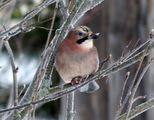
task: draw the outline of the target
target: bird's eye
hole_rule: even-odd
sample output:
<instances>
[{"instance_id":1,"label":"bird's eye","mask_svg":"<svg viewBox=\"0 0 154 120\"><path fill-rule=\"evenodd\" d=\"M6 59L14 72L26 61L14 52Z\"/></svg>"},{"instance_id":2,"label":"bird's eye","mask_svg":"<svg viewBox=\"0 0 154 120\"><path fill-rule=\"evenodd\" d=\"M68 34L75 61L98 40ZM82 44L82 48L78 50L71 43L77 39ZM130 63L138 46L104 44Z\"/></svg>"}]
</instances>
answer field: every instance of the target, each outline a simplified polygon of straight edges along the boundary
<instances>
[{"instance_id":1,"label":"bird's eye","mask_svg":"<svg viewBox=\"0 0 154 120\"><path fill-rule=\"evenodd\" d=\"M83 36L83 33L82 32L78 32L79 37L80 36Z\"/></svg>"}]
</instances>

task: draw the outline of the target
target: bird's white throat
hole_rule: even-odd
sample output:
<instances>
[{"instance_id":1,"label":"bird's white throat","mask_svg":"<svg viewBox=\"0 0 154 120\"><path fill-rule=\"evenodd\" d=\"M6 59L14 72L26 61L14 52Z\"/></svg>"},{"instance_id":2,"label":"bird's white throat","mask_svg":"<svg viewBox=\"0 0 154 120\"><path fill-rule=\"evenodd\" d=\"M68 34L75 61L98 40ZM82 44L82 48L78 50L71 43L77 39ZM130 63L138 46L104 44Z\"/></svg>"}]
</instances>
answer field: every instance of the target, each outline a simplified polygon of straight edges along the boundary
<instances>
[{"instance_id":1,"label":"bird's white throat","mask_svg":"<svg viewBox=\"0 0 154 120\"><path fill-rule=\"evenodd\" d=\"M81 48L92 48L93 46L93 40L91 38L90 40L86 40L79 45L83 47Z\"/></svg>"}]
</instances>

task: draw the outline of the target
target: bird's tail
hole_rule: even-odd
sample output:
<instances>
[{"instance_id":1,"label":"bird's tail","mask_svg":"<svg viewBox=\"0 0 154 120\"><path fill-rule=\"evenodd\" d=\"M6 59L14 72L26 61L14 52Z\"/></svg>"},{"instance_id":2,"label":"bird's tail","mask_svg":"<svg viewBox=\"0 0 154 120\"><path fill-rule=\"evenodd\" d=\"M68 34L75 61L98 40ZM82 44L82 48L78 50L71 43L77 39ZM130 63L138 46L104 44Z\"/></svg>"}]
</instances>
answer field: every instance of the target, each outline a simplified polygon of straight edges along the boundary
<instances>
[{"instance_id":1,"label":"bird's tail","mask_svg":"<svg viewBox=\"0 0 154 120\"><path fill-rule=\"evenodd\" d=\"M90 82L90 83L85 85L78 90L81 92L91 93L99 89L99 85L95 82L97 81L94 81Z\"/></svg>"}]
</instances>

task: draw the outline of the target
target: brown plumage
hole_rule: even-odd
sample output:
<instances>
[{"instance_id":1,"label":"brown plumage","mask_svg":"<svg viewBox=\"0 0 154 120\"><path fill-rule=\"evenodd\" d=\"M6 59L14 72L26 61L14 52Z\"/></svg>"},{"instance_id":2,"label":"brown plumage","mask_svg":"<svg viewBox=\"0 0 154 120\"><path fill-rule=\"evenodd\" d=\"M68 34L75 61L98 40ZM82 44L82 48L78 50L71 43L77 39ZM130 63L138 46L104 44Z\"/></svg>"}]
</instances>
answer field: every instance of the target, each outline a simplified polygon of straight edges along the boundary
<instances>
[{"instance_id":1,"label":"brown plumage","mask_svg":"<svg viewBox=\"0 0 154 120\"><path fill-rule=\"evenodd\" d=\"M56 55L56 68L59 74L64 81L65 83L69 83L73 82L74 78L80 77L84 77L94 73L98 70L99 64L99 62L97 50L95 46L93 44L93 39L94 39L98 38L98 34L93 34L91 30L88 27L84 26L80 26L71 30L63 41L58 48ZM80 89L82 92L91 92L97 89L98 89L98 87L98 85L94 82L92 82L88 85L84 86ZM90 88L89 89L89 85L91 87L93 88ZM97 87L97 88L94 88L92 87Z\"/></svg>"}]
</instances>

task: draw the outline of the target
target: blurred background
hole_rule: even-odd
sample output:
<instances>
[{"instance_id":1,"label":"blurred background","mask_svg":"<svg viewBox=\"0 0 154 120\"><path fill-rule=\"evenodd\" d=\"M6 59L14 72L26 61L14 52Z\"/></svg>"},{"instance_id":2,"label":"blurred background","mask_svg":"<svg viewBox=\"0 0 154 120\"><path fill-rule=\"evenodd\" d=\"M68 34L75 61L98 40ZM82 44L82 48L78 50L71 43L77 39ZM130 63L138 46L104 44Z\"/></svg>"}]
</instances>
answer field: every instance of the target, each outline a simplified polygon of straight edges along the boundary
<instances>
[{"instance_id":1,"label":"blurred background","mask_svg":"<svg viewBox=\"0 0 154 120\"><path fill-rule=\"evenodd\" d=\"M120 59L122 54L126 54L129 50L133 50L135 46L138 46L145 42L149 37L150 32L154 27L154 0L106 0L93 9L88 12L79 20L75 26L81 25L85 25L91 28L95 32L99 32L101 37L94 42L98 50L100 58L100 61L102 61L106 58L111 54L112 54L111 62L106 67ZM101 80L97 81L101 88L95 92L91 94L83 93L76 92L75 97L75 109L76 111L75 120L113 120L117 109L121 93L122 93L122 87L125 80L126 73L130 70L130 75L126 89L127 90L133 79L136 70L138 66L138 63L111 75ZM28 33L22 33L10 39L9 42L13 50L16 60L16 64L19 68L18 74L18 78L19 90L22 89L24 84L27 86L32 80L38 66L40 58L41 53L44 48L49 30L55 4L53 4L45 9L39 14L32 19L28 24L35 26L37 28L32 31ZM18 23L18 21L22 19L25 14L43 2L43 0L38 0L34 1L30 0L15 0L2 9L0 9L0 31L10 27ZM2 40L0 43L0 109L10 106L10 101L12 98L11 94L12 80L13 79L11 69L10 61L6 50L3 46ZM62 99L47 103L40 106L36 111L36 116L38 120L64 120L65 116L65 107L66 101L64 96ZM140 85L136 96L144 96L146 95L145 99L140 99L135 102L134 106L144 102L153 96L154 90L154 75L153 71L154 65L151 66L144 77ZM151 109L146 112L138 116L134 120L150 120L154 119L154 109ZM57 15L54 25L52 36L53 37L55 32L61 25L63 21L63 16L59 9ZM56 85L60 84L60 78L55 70L53 76L53 84ZM150 58L154 55L151 53L145 60L142 66L143 68L148 60ZM126 108L121 112L124 113ZM129 44L128 48L125 47Z\"/></svg>"}]
</instances>

